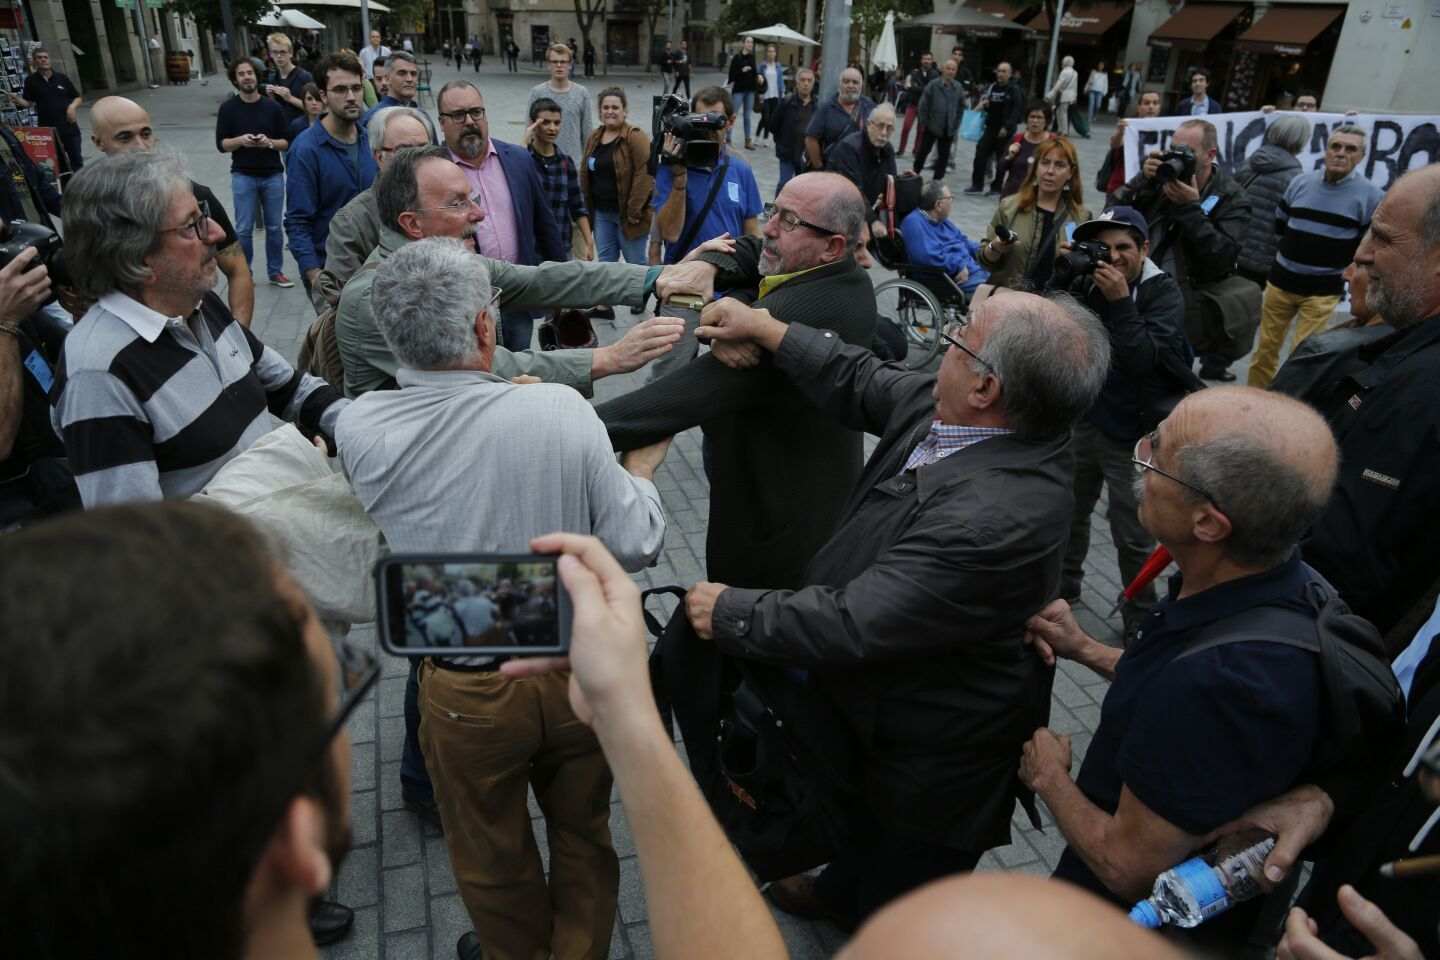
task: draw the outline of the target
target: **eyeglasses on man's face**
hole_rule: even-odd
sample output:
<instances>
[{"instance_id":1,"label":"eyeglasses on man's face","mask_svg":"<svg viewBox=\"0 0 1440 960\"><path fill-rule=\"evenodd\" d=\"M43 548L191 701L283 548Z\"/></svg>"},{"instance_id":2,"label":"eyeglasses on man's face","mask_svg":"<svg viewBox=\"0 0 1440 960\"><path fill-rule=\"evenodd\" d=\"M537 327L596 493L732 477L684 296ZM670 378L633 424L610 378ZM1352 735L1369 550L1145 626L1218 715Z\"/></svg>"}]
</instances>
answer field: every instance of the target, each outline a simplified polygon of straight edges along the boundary
<instances>
[{"instance_id":1,"label":"eyeglasses on man's face","mask_svg":"<svg viewBox=\"0 0 1440 960\"><path fill-rule=\"evenodd\" d=\"M468 213L471 207L480 207L480 196L477 194L466 197L458 198L446 203L431 207L422 207L416 208L410 212L419 213L436 212L450 214Z\"/></svg>"},{"instance_id":2,"label":"eyeglasses on man's face","mask_svg":"<svg viewBox=\"0 0 1440 960\"><path fill-rule=\"evenodd\" d=\"M982 365L992 374L996 373L994 366L963 343L962 339L967 323L959 321L948 323L941 331L942 338L951 346L957 348L974 360Z\"/></svg>"},{"instance_id":3,"label":"eyeglasses on man's face","mask_svg":"<svg viewBox=\"0 0 1440 960\"><path fill-rule=\"evenodd\" d=\"M1223 513L1223 509L1215 498L1204 489L1160 468L1153 463L1155 452L1159 445L1159 430L1157 429L1137 440L1132 457L1132 463L1140 474L1148 470L1167 478L1199 495Z\"/></svg>"},{"instance_id":4,"label":"eyeglasses on man's face","mask_svg":"<svg viewBox=\"0 0 1440 960\"><path fill-rule=\"evenodd\" d=\"M762 211L762 219L767 222L773 219L778 219L781 229L787 232L792 232L798 227L805 227L824 235L839 235L838 231L804 220L792 211L781 209L774 202L764 204Z\"/></svg>"},{"instance_id":5,"label":"eyeglasses on man's face","mask_svg":"<svg viewBox=\"0 0 1440 960\"><path fill-rule=\"evenodd\" d=\"M456 123L468 121L478 122L486 117L486 111L484 107L471 107L447 112L443 112L439 114L442 119Z\"/></svg>"},{"instance_id":6,"label":"eyeglasses on man's face","mask_svg":"<svg viewBox=\"0 0 1440 960\"><path fill-rule=\"evenodd\" d=\"M208 201L200 201L198 213L194 219L175 227L164 229L160 232L174 232L183 233L187 231L192 231L199 242L206 243L209 226L211 222L210 211Z\"/></svg>"}]
</instances>

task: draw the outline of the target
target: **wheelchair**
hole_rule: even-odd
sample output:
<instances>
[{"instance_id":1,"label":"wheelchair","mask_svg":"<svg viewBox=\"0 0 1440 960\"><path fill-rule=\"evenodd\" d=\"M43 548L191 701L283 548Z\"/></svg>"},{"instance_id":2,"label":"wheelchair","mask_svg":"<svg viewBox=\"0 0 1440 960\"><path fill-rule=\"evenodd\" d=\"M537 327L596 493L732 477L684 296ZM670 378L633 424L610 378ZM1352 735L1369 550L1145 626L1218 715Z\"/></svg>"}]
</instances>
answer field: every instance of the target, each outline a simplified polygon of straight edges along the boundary
<instances>
[{"instance_id":1,"label":"wheelchair","mask_svg":"<svg viewBox=\"0 0 1440 960\"><path fill-rule=\"evenodd\" d=\"M943 341L940 334L949 323L966 322L969 299L956 281L942 269L908 262L900 229L902 220L918 206L923 177L908 173L889 177L878 211L888 236L870 239L869 251L885 267L899 275L875 286L877 314L900 328L910 348L905 363L907 370L926 367L938 354Z\"/></svg>"}]
</instances>

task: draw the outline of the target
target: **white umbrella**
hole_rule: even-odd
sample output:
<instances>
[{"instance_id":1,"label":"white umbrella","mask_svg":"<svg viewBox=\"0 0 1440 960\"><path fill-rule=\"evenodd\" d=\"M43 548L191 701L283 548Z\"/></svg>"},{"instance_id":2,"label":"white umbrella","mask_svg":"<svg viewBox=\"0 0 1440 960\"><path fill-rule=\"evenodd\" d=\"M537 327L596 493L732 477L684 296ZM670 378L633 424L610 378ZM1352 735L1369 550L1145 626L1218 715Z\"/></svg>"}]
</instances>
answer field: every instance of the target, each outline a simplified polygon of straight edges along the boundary
<instances>
[{"instance_id":1,"label":"white umbrella","mask_svg":"<svg viewBox=\"0 0 1440 960\"><path fill-rule=\"evenodd\" d=\"M288 26L278 13L273 11L256 20L256 24L260 26L274 28L282 28Z\"/></svg>"},{"instance_id":2,"label":"white umbrella","mask_svg":"<svg viewBox=\"0 0 1440 960\"><path fill-rule=\"evenodd\" d=\"M871 60L873 65L883 70L890 70L898 67L898 59L894 28L894 11L887 12L882 31L873 49Z\"/></svg>"},{"instance_id":3,"label":"white umbrella","mask_svg":"<svg viewBox=\"0 0 1440 960\"><path fill-rule=\"evenodd\" d=\"M328 28L323 23L298 10L292 9L281 10L281 17L287 26L297 29L316 30L323 30Z\"/></svg>"},{"instance_id":4,"label":"white umbrella","mask_svg":"<svg viewBox=\"0 0 1440 960\"><path fill-rule=\"evenodd\" d=\"M770 42L794 44L817 47L819 43L781 23L777 23L767 27L759 28L741 32L739 36Z\"/></svg>"}]
</instances>

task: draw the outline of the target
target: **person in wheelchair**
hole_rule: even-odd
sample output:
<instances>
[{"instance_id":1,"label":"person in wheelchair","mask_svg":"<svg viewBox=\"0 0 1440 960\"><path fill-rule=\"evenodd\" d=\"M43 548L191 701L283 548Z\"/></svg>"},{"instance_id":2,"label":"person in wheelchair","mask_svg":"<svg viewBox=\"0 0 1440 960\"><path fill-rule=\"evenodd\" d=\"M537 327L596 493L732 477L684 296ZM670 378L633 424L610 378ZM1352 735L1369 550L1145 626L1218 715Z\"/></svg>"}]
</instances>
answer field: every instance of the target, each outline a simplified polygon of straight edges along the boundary
<instances>
[{"instance_id":1,"label":"person in wheelchair","mask_svg":"<svg viewBox=\"0 0 1440 960\"><path fill-rule=\"evenodd\" d=\"M903 218L901 229L905 259L909 265L939 269L952 278L967 298L973 295L978 286L989 279L989 271L977 260L980 242L970 240L950 219L953 202L952 190L941 181L930 181L922 190L918 206Z\"/></svg>"}]
</instances>

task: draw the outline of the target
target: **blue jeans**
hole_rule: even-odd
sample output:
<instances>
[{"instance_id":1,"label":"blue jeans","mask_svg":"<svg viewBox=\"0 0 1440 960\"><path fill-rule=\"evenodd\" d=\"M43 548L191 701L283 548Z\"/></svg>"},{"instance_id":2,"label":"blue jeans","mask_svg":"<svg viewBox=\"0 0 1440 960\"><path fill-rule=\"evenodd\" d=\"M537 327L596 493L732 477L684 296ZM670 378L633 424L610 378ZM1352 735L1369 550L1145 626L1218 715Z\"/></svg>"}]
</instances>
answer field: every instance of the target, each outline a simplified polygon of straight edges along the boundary
<instances>
[{"instance_id":1,"label":"blue jeans","mask_svg":"<svg viewBox=\"0 0 1440 960\"><path fill-rule=\"evenodd\" d=\"M776 192L777 197L788 181L798 174L793 163L785 159L778 159L780 172Z\"/></svg>"},{"instance_id":2,"label":"blue jeans","mask_svg":"<svg viewBox=\"0 0 1440 960\"><path fill-rule=\"evenodd\" d=\"M1097 112L1099 111L1106 95L1098 91L1093 90L1089 92L1089 107L1088 116L1090 121L1093 122Z\"/></svg>"},{"instance_id":3,"label":"blue jeans","mask_svg":"<svg viewBox=\"0 0 1440 960\"><path fill-rule=\"evenodd\" d=\"M253 233L257 211L262 203L266 241L267 278L283 273L283 241L282 226L285 190L283 173L276 173L267 177L259 177L233 172L232 181L236 232L248 265L253 262Z\"/></svg>"},{"instance_id":4,"label":"blue jeans","mask_svg":"<svg viewBox=\"0 0 1440 960\"><path fill-rule=\"evenodd\" d=\"M605 211L597 210L594 214L594 231L599 261L618 262L623 254L625 261L632 264L644 265L648 263L648 234L634 239L625 239L618 211Z\"/></svg>"},{"instance_id":5,"label":"blue jeans","mask_svg":"<svg viewBox=\"0 0 1440 960\"><path fill-rule=\"evenodd\" d=\"M503 310L501 314L501 330L500 345L513 352L530 351L534 324L534 317L529 310Z\"/></svg>"},{"instance_id":6,"label":"blue jeans","mask_svg":"<svg viewBox=\"0 0 1440 960\"><path fill-rule=\"evenodd\" d=\"M743 126L744 136L747 143L751 141L751 133L752 123L751 118L754 107L755 97L754 91L733 93L734 106L737 111L743 111Z\"/></svg>"}]
</instances>

